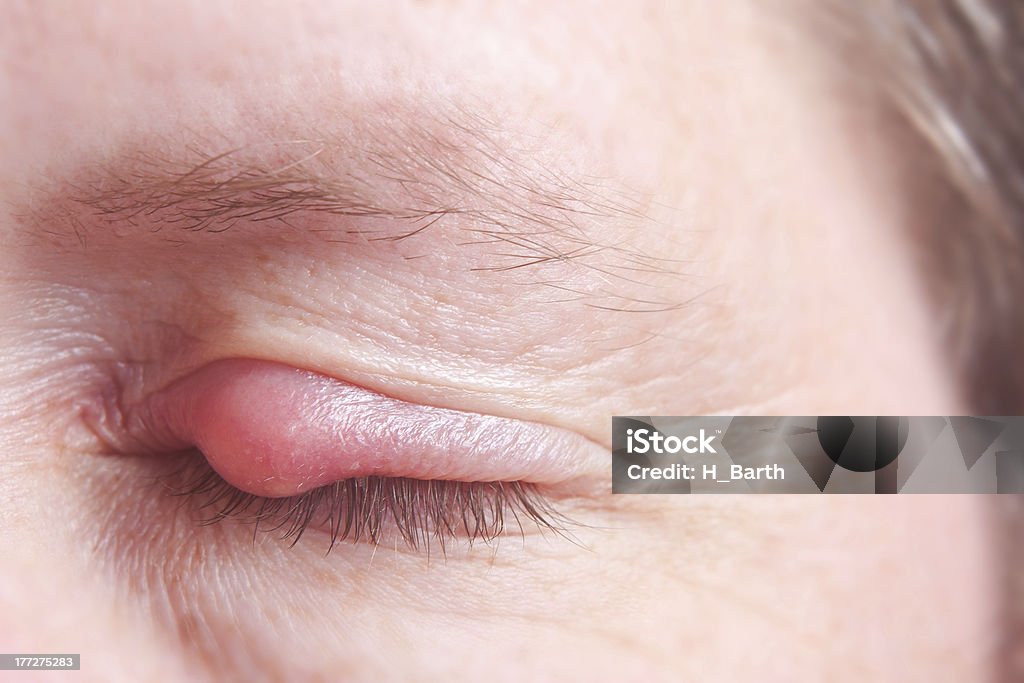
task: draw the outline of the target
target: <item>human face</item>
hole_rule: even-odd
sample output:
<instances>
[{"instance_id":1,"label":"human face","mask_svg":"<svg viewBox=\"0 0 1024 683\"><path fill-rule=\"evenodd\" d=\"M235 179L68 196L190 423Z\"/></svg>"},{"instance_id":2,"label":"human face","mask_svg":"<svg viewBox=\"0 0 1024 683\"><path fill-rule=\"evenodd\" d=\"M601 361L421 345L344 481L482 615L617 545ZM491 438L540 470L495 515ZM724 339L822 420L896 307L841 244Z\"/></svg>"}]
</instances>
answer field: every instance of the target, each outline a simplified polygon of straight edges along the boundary
<instances>
[{"instance_id":1,"label":"human face","mask_svg":"<svg viewBox=\"0 0 1024 683\"><path fill-rule=\"evenodd\" d=\"M5 247L0 257L0 498L5 552L0 562L7 650L81 650L84 670L97 679L239 678L353 680L427 679L724 680L979 676L995 614L986 504L981 499L611 496L609 489L611 415L964 413L941 354L914 265L901 167L884 133L790 17L764 3L525 3L482 7L463 2L331 2L255 6L231 2L9 5L0 10L0 229ZM150 400L194 379L214 393L234 382L197 374L235 361L257 363L257 374L286 369L339 392L355 387L414 411L414 430L387 432L397 454L392 475L421 477L450 452L408 455L426 411L444 411L438 434L466 415L535 434L510 445L497 475L470 448L442 479L527 481L571 523L569 540L530 526L470 545L463 533L429 556L399 539L346 538L325 555L329 534L311 528L296 546L237 521L197 527L194 508L162 492L171 452L197 436L196 421L233 434L214 409L164 439L154 433ZM269 382L236 419L276 436L304 430L310 414ZM279 449L300 474L274 495L302 492L316 440L286 437ZM572 442L574 471L531 465L545 445Z\"/></svg>"}]
</instances>

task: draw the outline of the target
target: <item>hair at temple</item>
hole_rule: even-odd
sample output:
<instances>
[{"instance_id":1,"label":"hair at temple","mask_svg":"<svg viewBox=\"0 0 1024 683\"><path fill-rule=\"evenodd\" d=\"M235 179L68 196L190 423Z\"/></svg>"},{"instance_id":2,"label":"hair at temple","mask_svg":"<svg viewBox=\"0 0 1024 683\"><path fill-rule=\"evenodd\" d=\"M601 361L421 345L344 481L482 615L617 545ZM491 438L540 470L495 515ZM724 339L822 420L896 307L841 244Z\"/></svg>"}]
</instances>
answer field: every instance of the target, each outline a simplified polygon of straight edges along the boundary
<instances>
[{"instance_id":1,"label":"hair at temple","mask_svg":"<svg viewBox=\"0 0 1024 683\"><path fill-rule=\"evenodd\" d=\"M810 4L814 31L834 53L837 39L844 59L837 72L867 87L865 94L886 106L911 163L913 202L920 224L912 227L920 247L938 319L973 412L981 414L1015 414L1024 411L1024 365L1017 357L1024 335L1024 310L1017 301L1024 288L1024 5L1015 0L868 0L860 2L833 2ZM879 136L893 136L889 130L878 130Z\"/></svg>"},{"instance_id":2,"label":"hair at temple","mask_svg":"<svg viewBox=\"0 0 1024 683\"><path fill-rule=\"evenodd\" d=\"M907 151L917 157L915 167L923 178L916 201L922 206L922 225L915 228L916 238L926 249L928 278L938 316L946 328L947 340L972 410L979 414L1024 414L1024 364L1018 357L1024 345L1024 309L1018 298L1024 291L1024 5L1017 0L867 0L863 2L831 1L817 18L826 18L818 33L845 36L845 49L858 55L857 65L866 61L876 92L909 133ZM1018 496L1000 497L998 547L1005 557L1003 620L998 680L1024 681L1024 660L1020 655L1024 634L1024 543L1024 500Z\"/></svg>"}]
</instances>

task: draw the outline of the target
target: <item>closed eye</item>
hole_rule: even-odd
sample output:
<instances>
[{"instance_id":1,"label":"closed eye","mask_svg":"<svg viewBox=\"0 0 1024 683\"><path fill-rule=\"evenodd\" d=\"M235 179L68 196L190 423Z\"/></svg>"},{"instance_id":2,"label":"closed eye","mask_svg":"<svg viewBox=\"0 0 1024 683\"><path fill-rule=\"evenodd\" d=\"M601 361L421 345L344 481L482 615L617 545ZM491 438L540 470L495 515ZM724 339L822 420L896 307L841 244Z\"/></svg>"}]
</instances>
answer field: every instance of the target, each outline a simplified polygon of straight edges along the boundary
<instances>
[{"instance_id":1,"label":"closed eye","mask_svg":"<svg viewBox=\"0 0 1024 683\"><path fill-rule=\"evenodd\" d=\"M577 435L540 424L413 404L387 397L327 376L271 362L248 359L225 359L208 365L131 405L120 398L98 404L97 435L104 434L109 453L123 455L145 453L159 464L161 486L187 503L201 524L231 522L251 525L254 539L263 530L296 544L308 530L323 535L328 552L340 541L395 545L430 554L458 542L492 542L507 533L553 532L574 541L567 529L575 525L552 505L552 500L588 495L607 468L607 451Z\"/></svg>"}]
</instances>

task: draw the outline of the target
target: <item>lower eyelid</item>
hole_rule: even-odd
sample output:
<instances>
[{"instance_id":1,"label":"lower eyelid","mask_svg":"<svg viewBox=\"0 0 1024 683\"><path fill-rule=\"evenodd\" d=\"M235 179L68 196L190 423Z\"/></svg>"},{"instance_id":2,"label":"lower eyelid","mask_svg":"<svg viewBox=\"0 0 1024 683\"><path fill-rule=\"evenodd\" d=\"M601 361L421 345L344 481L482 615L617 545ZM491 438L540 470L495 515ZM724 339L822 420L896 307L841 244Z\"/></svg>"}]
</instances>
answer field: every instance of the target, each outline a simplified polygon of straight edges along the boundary
<instances>
[{"instance_id":1,"label":"lower eyelid","mask_svg":"<svg viewBox=\"0 0 1024 683\"><path fill-rule=\"evenodd\" d=\"M525 536L531 530L550 532L571 539L572 521L557 511L535 485L522 482L468 482L371 476L351 478L320 487L296 496L267 498L240 491L222 478L196 453L179 469L165 476L164 484L171 493L188 499L202 524L231 520L252 525L254 534L263 531L278 534L282 540L296 544L309 529L326 535L328 552L340 541L379 543L401 540L408 549L428 553L439 551L444 553L448 546L457 541L488 543L509 532Z\"/></svg>"}]
</instances>

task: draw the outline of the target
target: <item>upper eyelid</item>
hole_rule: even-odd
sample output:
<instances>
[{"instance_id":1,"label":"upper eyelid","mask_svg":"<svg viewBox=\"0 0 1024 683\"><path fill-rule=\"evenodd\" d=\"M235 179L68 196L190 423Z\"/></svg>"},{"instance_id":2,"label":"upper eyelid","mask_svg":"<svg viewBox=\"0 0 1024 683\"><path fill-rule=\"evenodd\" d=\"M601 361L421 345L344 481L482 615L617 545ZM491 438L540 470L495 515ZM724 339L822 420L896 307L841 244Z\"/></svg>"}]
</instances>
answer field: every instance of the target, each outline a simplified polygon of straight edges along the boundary
<instances>
[{"instance_id":1,"label":"upper eyelid","mask_svg":"<svg viewBox=\"0 0 1024 683\"><path fill-rule=\"evenodd\" d=\"M213 466L231 483L251 493L276 496L288 495L348 477L374 475L472 481L525 480L569 491L591 486L590 481L604 476L611 457L606 449L573 432L532 422L411 403L383 395L332 377L276 363L254 359L224 359L205 366L145 400L111 422L123 425L130 442L151 451L174 451L194 445L204 451Z\"/></svg>"}]
</instances>

